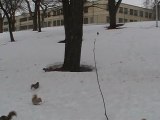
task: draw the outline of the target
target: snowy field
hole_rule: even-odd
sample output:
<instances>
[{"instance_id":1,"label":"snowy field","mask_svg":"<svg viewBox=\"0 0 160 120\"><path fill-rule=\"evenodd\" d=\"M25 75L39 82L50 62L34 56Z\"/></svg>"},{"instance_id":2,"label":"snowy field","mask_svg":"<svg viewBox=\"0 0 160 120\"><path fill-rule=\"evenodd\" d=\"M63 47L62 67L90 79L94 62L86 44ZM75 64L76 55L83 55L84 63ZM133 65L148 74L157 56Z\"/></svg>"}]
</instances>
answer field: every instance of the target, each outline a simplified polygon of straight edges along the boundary
<instances>
[{"instance_id":1,"label":"snowy field","mask_svg":"<svg viewBox=\"0 0 160 120\"><path fill-rule=\"evenodd\" d=\"M0 115L7 115L9 111L14 110L17 112L18 116L13 118L15 120L45 120L49 118L49 120L106 120L103 105L96 78L95 70L91 72L45 72L41 69L50 65L63 63L64 55L64 43L56 43L64 39L64 31L63 27L55 27L53 28L44 28L41 33L31 31L26 31L14 32L14 35L16 42L10 43L9 33L1 33L0 36ZM109 120L140 120L144 119L149 120L160 120L160 28L155 28L155 22L143 22L139 23L131 23L125 24L122 29L110 30L106 30L104 25L88 25L84 26L84 32L82 50L81 64L94 66L94 56L93 52L94 44L94 40L96 40L96 55L97 67L101 86L105 99ZM38 106L33 106L31 100L33 94L36 94L42 98L42 104ZM36 90L31 90L30 88L31 84L38 81L40 82L40 88ZM97 36L97 32L101 33Z\"/></svg>"}]
</instances>

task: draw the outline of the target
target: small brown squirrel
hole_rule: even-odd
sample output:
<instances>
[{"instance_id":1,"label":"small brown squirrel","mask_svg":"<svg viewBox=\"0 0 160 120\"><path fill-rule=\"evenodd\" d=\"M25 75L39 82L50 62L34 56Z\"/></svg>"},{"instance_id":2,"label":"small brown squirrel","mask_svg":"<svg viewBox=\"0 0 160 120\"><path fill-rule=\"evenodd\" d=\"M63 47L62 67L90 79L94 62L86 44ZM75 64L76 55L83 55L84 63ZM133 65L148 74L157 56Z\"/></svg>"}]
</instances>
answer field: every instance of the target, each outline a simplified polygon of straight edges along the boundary
<instances>
[{"instance_id":1,"label":"small brown squirrel","mask_svg":"<svg viewBox=\"0 0 160 120\"><path fill-rule=\"evenodd\" d=\"M36 93L34 96L33 94L32 101L33 105L40 105L41 102L42 104L42 99L39 97L37 97Z\"/></svg>"},{"instance_id":2,"label":"small brown squirrel","mask_svg":"<svg viewBox=\"0 0 160 120\"><path fill-rule=\"evenodd\" d=\"M38 89L39 87L39 82L36 83L31 85L31 89L34 88L34 89Z\"/></svg>"},{"instance_id":3,"label":"small brown squirrel","mask_svg":"<svg viewBox=\"0 0 160 120\"><path fill-rule=\"evenodd\" d=\"M0 120L11 120L13 116L17 116L17 113L14 111L10 111L12 112L8 112L10 113L6 116L4 115L0 117Z\"/></svg>"}]
</instances>

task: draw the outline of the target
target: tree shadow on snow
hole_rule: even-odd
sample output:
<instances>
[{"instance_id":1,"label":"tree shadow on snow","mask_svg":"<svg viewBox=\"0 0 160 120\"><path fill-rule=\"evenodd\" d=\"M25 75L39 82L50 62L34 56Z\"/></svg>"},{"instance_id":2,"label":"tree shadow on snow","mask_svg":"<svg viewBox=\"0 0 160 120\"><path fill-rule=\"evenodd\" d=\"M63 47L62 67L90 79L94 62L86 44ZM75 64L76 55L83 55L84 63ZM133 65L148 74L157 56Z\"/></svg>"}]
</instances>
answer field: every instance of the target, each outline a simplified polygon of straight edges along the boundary
<instances>
[{"instance_id":1,"label":"tree shadow on snow","mask_svg":"<svg viewBox=\"0 0 160 120\"><path fill-rule=\"evenodd\" d=\"M70 71L63 70L63 66L62 68L63 64L61 63L55 63L57 64L50 65L42 69L46 72L52 72L56 71L63 72L72 72ZM80 67L80 71L78 72L92 72L95 68L93 66L89 65L81 65Z\"/></svg>"},{"instance_id":2,"label":"tree shadow on snow","mask_svg":"<svg viewBox=\"0 0 160 120\"><path fill-rule=\"evenodd\" d=\"M115 29L122 29L127 27L121 27L125 24L123 23L118 23L117 25L116 23L116 28ZM109 28L109 26L104 27L108 30L115 30L111 28Z\"/></svg>"}]
</instances>

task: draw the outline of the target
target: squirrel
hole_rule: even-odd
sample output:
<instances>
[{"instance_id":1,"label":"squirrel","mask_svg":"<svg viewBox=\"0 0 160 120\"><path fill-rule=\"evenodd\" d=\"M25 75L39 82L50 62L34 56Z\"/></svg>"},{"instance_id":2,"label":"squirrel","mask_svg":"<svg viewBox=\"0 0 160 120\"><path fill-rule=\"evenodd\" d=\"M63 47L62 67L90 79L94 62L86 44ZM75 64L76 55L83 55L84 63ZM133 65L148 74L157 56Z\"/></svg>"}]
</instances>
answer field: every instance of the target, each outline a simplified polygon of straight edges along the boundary
<instances>
[{"instance_id":1,"label":"squirrel","mask_svg":"<svg viewBox=\"0 0 160 120\"><path fill-rule=\"evenodd\" d=\"M39 96L39 99L36 94L34 96L33 94L32 101L33 105L41 105L39 104L43 101L42 100Z\"/></svg>"},{"instance_id":2,"label":"squirrel","mask_svg":"<svg viewBox=\"0 0 160 120\"><path fill-rule=\"evenodd\" d=\"M36 83L31 85L31 89L34 88L34 89L38 89L39 87L39 82Z\"/></svg>"},{"instance_id":3,"label":"squirrel","mask_svg":"<svg viewBox=\"0 0 160 120\"><path fill-rule=\"evenodd\" d=\"M0 117L0 120L11 120L13 116L17 116L17 113L14 111L10 111L12 112L8 112L10 113L6 116L4 115Z\"/></svg>"}]
</instances>

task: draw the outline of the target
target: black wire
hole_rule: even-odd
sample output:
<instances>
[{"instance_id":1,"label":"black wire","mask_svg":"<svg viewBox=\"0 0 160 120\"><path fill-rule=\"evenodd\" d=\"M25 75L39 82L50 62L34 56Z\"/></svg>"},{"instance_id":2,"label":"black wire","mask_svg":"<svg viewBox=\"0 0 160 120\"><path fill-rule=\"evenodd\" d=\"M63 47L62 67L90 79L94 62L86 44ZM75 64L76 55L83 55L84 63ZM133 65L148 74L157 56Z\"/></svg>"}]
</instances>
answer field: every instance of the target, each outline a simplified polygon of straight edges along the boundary
<instances>
[{"instance_id":1,"label":"black wire","mask_svg":"<svg viewBox=\"0 0 160 120\"><path fill-rule=\"evenodd\" d=\"M102 98L104 107L106 119L109 120L107 115L106 108L105 100L103 94L102 90L101 89L101 85L100 85L98 73L96 60L95 53L95 48L96 38L94 41L94 50L93 48L94 57L95 69L96 71L97 81L100 93L101 93ZM97 35L98 35L98 34L97 33Z\"/></svg>"}]
</instances>

